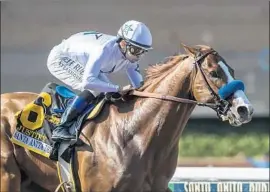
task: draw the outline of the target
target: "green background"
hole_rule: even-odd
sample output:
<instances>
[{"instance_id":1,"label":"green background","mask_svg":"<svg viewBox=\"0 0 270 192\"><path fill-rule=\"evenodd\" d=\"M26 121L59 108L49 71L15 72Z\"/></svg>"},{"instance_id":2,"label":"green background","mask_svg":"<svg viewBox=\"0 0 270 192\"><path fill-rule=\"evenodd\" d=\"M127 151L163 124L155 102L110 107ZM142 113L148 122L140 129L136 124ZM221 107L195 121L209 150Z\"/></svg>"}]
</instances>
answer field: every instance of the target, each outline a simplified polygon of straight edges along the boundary
<instances>
[{"instance_id":1,"label":"green background","mask_svg":"<svg viewBox=\"0 0 270 192\"><path fill-rule=\"evenodd\" d=\"M180 139L179 144L179 155L182 157L200 157L204 156L223 157L229 157L234 156L240 153L243 153L248 156L259 156L264 154L269 151L269 118L254 118L251 122L240 127L233 127L229 125L225 122L220 121L217 119L190 119Z\"/></svg>"}]
</instances>

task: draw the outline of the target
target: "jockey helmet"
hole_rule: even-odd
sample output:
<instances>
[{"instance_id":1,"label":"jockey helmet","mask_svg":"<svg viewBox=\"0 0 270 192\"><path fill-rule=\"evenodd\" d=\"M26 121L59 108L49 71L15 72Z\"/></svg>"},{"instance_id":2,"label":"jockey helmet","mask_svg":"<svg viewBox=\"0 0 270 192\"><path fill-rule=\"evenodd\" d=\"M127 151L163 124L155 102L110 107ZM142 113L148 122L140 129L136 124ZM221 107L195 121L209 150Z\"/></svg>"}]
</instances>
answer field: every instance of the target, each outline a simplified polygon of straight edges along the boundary
<instances>
[{"instance_id":1,"label":"jockey helmet","mask_svg":"<svg viewBox=\"0 0 270 192\"><path fill-rule=\"evenodd\" d=\"M126 22L122 25L118 31L117 35L118 37L126 42L126 50L124 51L127 58L130 57L137 57L135 58L130 58L133 60L138 60L140 56L152 49L152 36L150 31L148 27L143 23L138 21L132 20Z\"/></svg>"}]
</instances>

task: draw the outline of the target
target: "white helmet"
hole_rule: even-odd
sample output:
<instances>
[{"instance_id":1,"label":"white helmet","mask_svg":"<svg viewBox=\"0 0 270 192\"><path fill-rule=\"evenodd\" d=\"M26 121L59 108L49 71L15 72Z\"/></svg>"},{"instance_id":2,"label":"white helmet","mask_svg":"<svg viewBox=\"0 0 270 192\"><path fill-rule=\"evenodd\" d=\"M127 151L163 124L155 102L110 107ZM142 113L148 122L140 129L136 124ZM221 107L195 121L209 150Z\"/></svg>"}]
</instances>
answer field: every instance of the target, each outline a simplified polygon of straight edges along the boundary
<instances>
[{"instance_id":1,"label":"white helmet","mask_svg":"<svg viewBox=\"0 0 270 192\"><path fill-rule=\"evenodd\" d=\"M124 23L119 30L117 34L117 36L122 38L131 44L142 49L147 50L152 49L152 36L150 31L148 27L143 23L138 21L132 20L131 20Z\"/></svg>"}]
</instances>

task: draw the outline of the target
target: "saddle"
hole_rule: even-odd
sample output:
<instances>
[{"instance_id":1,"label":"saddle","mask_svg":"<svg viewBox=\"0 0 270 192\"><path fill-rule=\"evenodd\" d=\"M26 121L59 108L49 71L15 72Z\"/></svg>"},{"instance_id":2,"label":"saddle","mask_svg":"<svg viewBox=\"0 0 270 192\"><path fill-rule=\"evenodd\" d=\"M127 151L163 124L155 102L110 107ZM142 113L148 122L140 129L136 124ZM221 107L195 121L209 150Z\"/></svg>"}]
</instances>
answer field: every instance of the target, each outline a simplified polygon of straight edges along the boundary
<instances>
[{"instance_id":1,"label":"saddle","mask_svg":"<svg viewBox=\"0 0 270 192\"><path fill-rule=\"evenodd\" d=\"M47 83L44 87L35 100L28 104L21 110L15 114L17 121L16 129L12 136L11 140L13 143L18 145L52 160L57 161L57 165L60 183L67 182L63 190L65 191L69 190L74 191L75 188L73 164L74 158L74 149L76 146L84 144L79 138L83 124L87 121L91 120L98 116L106 103L112 101L108 95L102 94L98 95L95 99L90 102L89 105L70 125L69 132L76 135L76 140L67 141L59 143L51 140L52 132L57 126L60 123L61 117L67 107L75 97L76 93L64 86L59 85L55 83Z\"/></svg>"}]
</instances>

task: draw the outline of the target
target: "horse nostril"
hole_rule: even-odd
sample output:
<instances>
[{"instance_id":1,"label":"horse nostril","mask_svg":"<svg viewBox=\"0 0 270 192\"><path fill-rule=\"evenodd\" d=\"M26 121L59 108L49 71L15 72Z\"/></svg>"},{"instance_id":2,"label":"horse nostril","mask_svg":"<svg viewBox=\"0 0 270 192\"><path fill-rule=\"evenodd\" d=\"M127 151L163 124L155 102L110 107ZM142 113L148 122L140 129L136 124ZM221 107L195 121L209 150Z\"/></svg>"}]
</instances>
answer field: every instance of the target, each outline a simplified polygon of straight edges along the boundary
<instances>
[{"instance_id":1,"label":"horse nostril","mask_svg":"<svg viewBox=\"0 0 270 192\"><path fill-rule=\"evenodd\" d=\"M239 106L237 109L238 114L242 117L244 117L248 115L248 110L246 106Z\"/></svg>"}]
</instances>

